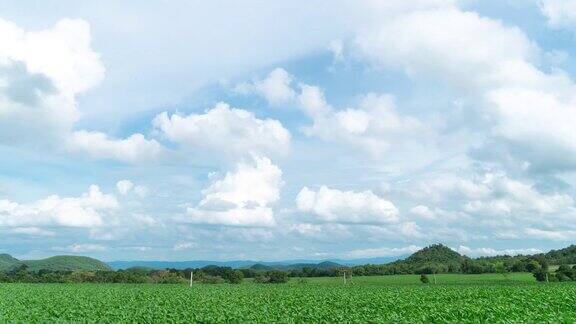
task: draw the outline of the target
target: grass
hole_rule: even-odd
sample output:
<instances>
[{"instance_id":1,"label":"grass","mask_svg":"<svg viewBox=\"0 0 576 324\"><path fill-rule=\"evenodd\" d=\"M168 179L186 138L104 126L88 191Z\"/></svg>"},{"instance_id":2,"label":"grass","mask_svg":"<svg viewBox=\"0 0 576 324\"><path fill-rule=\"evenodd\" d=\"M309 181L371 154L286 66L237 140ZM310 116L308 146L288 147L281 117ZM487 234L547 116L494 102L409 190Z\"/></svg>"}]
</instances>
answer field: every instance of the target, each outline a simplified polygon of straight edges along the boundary
<instances>
[{"instance_id":1,"label":"grass","mask_svg":"<svg viewBox=\"0 0 576 324\"><path fill-rule=\"evenodd\" d=\"M573 322L576 317L576 283L536 283L529 274L513 274L508 281L500 275L437 275L438 285L425 285L417 282L419 276L356 277L353 285L343 286L340 278L310 278L303 284L293 280L289 284L265 285L248 282L240 285L196 285L192 288L182 285L61 284L0 284L0 322L143 322L223 322L227 321L258 322L427 322Z\"/></svg>"}]
</instances>

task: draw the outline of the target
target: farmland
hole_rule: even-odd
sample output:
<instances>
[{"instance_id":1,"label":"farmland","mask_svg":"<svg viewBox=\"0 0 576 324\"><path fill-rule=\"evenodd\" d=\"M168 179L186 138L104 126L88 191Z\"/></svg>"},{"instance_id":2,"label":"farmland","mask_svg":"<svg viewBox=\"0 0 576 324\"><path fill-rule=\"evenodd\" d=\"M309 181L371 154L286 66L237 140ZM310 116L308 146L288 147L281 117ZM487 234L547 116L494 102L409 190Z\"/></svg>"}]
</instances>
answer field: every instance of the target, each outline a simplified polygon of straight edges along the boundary
<instances>
[{"instance_id":1,"label":"farmland","mask_svg":"<svg viewBox=\"0 0 576 324\"><path fill-rule=\"evenodd\" d=\"M239 285L221 284L199 284L190 288L185 285L63 284L0 284L0 321L45 322L63 321L134 322L246 321L267 322L327 321L331 322L354 321L434 322L447 321L540 321L573 322L576 317L576 285L572 283L536 283L530 274L520 273L510 275L507 279L500 275L437 275L437 284L422 285L415 275L354 278L354 283L344 286L339 278L309 278L303 283L294 278L288 284L256 284L249 281Z\"/></svg>"}]
</instances>

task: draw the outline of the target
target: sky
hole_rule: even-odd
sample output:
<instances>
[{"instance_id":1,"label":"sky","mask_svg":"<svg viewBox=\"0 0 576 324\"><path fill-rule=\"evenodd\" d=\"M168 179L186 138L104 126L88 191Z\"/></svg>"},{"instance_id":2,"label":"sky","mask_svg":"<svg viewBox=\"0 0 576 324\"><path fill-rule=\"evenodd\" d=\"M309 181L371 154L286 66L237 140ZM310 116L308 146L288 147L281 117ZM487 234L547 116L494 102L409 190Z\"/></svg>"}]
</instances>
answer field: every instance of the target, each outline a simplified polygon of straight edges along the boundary
<instances>
[{"instance_id":1,"label":"sky","mask_svg":"<svg viewBox=\"0 0 576 324\"><path fill-rule=\"evenodd\" d=\"M262 260L360 258L406 255L430 244L443 243L468 256L535 253L570 246L576 236L576 16L576 0L473 0L197 1L169 0L139 1L7 0L0 2L0 251L28 260L61 254L86 255L105 260Z\"/></svg>"}]
</instances>

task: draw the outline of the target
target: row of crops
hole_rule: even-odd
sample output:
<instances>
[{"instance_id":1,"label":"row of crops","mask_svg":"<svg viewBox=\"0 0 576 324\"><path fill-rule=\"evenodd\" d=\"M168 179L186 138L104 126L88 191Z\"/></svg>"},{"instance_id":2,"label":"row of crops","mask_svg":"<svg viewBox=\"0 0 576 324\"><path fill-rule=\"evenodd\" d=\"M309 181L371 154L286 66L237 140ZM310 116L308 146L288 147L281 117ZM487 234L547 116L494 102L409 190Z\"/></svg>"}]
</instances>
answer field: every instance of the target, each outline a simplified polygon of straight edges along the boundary
<instances>
[{"instance_id":1,"label":"row of crops","mask_svg":"<svg viewBox=\"0 0 576 324\"><path fill-rule=\"evenodd\" d=\"M254 284L232 285L227 284L211 285L198 285L191 288L181 285L45 284L0 284L0 322L77 322L86 320L100 322L157 322L226 321L287 322L304 321L355 322L378 321L409 322L467 321L478 322L514 321L557 322L573 322L576 318L576 285L569 283L536 284L532 283L449 285L380 285L376 284L338 285L311 282L304 284L258 285Z\"/></svg>"}]
</instances>

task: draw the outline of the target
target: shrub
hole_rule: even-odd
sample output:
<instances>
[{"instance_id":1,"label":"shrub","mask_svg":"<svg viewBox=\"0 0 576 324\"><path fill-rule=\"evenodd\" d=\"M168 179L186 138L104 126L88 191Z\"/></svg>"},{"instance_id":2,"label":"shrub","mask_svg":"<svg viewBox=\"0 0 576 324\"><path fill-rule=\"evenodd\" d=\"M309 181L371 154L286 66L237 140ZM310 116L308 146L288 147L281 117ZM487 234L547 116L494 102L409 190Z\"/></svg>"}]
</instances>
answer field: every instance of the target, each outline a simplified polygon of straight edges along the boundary
<instances>
[{"instance_id":1,"label":"shrub","mask_svg":"<svg viewBox=\"0 0 576 324\"><path fill-rule=\"evenodd\" d=\"M429 279L427 275L425 274L421 274L420 279L421 282L425 284L428 284L429 283Z\"/></svg>"}]
</instances>

